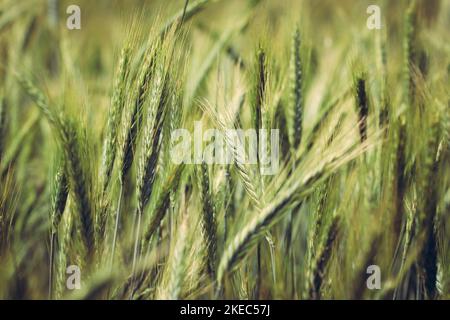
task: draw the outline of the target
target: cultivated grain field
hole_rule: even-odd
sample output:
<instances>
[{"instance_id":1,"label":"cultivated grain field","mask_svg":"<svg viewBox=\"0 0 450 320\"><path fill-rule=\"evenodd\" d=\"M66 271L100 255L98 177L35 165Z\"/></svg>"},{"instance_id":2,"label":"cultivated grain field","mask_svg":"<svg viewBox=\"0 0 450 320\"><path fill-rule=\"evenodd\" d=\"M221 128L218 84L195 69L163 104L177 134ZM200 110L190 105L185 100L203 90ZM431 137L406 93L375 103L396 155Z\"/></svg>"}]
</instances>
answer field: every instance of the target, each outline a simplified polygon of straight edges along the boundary
<instances>
[{"instance_id":1,"label":"cultivated grain field","mask_svg":"<svg viewBox=\"0 0 450 320\"><path fill-rule=\"evenodd\" d=\"M450 1L223 0L120 1L0 0L0 298L7 299L450 299ZM68 29L66 7L75 4L81 9L81 29ZM379 5L381 29L368 28L369 5ZM222 144L233 161L221 161L221 150L210 147ZM256 132L235 140L228 132ZM256 151L253 163L241 153ZM246 148L247 138L256 143L256 148ZM264 145L271 156L270 162L260 148Z\"/></svg>"}]
</instances>

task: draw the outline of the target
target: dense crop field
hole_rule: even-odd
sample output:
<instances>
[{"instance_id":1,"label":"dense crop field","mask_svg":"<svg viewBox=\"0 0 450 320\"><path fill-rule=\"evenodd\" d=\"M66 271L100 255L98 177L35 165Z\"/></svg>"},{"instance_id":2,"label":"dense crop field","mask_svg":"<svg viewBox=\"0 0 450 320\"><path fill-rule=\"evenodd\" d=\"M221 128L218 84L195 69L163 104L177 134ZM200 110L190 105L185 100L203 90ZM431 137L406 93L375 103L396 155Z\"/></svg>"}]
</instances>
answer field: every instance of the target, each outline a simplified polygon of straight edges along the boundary
<instances>
[{"instance_id":1,"label":"dense crop field","mask_svg":"<svg viewBox=\"0 0 450 320\"><path fill-rule=\"evenodd\" d=\"M251 0L129 1L0 0L0 298L9 299L450 299L450 1ZM380 28L374 28L379 13Z\"/></svg>"}]
</instances>

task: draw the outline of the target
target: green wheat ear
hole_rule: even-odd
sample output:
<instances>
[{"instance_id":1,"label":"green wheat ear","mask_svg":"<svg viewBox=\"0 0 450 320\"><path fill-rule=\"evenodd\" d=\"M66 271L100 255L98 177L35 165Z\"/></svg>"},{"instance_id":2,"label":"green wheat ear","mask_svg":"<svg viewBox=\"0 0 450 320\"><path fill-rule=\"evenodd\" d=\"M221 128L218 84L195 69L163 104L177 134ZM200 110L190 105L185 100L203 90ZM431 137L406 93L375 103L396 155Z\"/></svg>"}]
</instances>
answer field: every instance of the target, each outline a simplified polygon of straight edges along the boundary
<instances>
[{"instance_id":1,"label":"green wheat ear","mask_svg":"<svg viewBox=\"0 0 450 320\"><path fill-rule=\"evenodd\" d=\"M122 8L135 12L128 16L116 10L100 10L86 20L82 31L58 32L55 5L48 11L34 10L33 1L0 1L0 298L5 299L261 299L450 299L449 229L450 197L450 57L446 16L450 2L440 0L384 1L383 30L364 30L349 1L330 4L323 1L267 0L224 1L210 0L181 0L160 10L156 0ZM261 154L247 156L252 142L261 143L260 129L280 129L279 172L263 177ZM235 163L205 164L174 163L172 155L197 156L197 141L213 148L215 161L226 147ZM382 290L368 290L369 265L380 266ZM81 290L71 291L68 287L70 264L81 267ZM217 134L207 141L206 129L198 141L193 124L200 120ZM90 28L96 19L115 35L107 38L99 28ZM228 129L242 129L238 143ZM101 1L93 1L89 10L101 9ZM356 66L345 63L353 54ZM60 0L40 0L56 5ZM41 81L29 76L38 73Z\"/></svg>"},{"instance_id":2,"label":"green wheat ear","mask_svg":"<svg viewBox=\"0 0 450 320\"><path fill-rule=\"evenodd\" d=\"M185 266L187 246L187 217L183 216L178 232L170 265L170 276L168 288L168 300L175 300L179 299L185 275Z\"/></svg>"},{"instance_id":3,"label":"green wheat ear","mask_svg":"<svg viewBox=\"0 0 450 320\"><path fill-rule=\"evenodd\" d=\"M415 0L410 3L410 4L406 12L404 23L403 53L404 54L403 61L403 92L404 100L409 107L413 103L415 94L414 83L414 66L416 62L417 48L416 49L417 27L417 1Z\"/></svg>"},{"instance_id":4,"label":"green wheat ear","mask_svg":"<svg viewBox=\"0 0 450 320\"><path fill-rule=\"evenodd\" d=\"M226 245L219 264L217 275L217 283L221 286L226 273L233 270L249 253L254 246L258 243L265 231L266 231L284 216L289 208L297 204L313 191L312 187L317 181L322 179L332 173L332 168L335 170L352 159L352 157L345 157L345 153L342 149L343 154L337 154L316 164L315 168L305 174L305 176L296 178L292 185L288 185L277 194L273 200L267 203L265 207L257 211L252 217L235 235ZM343 162L338 160L344 158Z\"/></svg>"},{"instance_id":5,"label":"green wheat ear","mask_svg":"<svg viewBox=\"0 0 450 320\"><path fill-rule=\"evenodd\" d=\"M324 281L325 275L326 270L329 263L336 240L340 231L340 218L336 216L329 227L325 240L321 245L319 252L314 262L310 278L309 297L311 299L321 299L321 288Z\"/></svg>"},{"instance_id":6,"label":"green wheat ear","mask_svg":"<svg viewBox=\"0 0 450 320\"><path fill-rule=\"evenodd\" d=\"M303 101L304 97L303 90L303 72L304 68L301 56L301 38L298 26L295 29L292 41L290 75L290 99L291 109L294 115L294 126L293 131L294 135L293 140L293 146L296 150L302 141L303 127Z\"/></svg>"},{"instance_id":7,"label":"green wheat ear","mask_svg":"<svg viewBox=\"0 0 450 320\"><path fill-rule=\"evenodd\" d=\"M312 223L313 223L308 239L307 266L306 274L308 279L313 279L313 273L316 267L317 252L321 245L320 241L324 222L325 218L324 216L326 203L327 203L329 194L329 190L331 187L331 182L332 178L330 178L324 185L320 191L317 209L316 209ZM306 290L310 294L317 294L317 288L312 288L309 280L307 283ZM310 293L310 289L314 291Z\"/></svg>"},{"instance_id":8,"label":"green wheat ear","mask_svg":"<svg viewBox=\"0 0 450 320\"><path fill-rule=\"evenodd\" d=\"M268 72L267 69L267 57L265 52L262 46L257 49L256 58L255 70L253 96L251 108L251 112L253 124L253 127L256 131L259 146L259 130L263 128L263 110L265 102L266 97ZM259 154L258 159L259 161Z\"/></svg>"},{"instance_id":9,"label":"green wheat ear","mask_svg":"<svg viewBox=\"0 0 450 320\"><path fill-rule=\"evenodd\" d=\"M80 132L78 125L74 120L68 118L66 119L61 119L61 125L58 129L61 142L64 149L65 158L67 162L67 170L69 178L69 184L71 192L74 198L74 203L80 216L82 236L89 258L94 258L95 248L94 219L94 212L91 197L91 180L90 173L84 164L87 163L82 160L86 155L84 151L84 145L85 141L83 136Z\"/></svg>"},{"instance_id":10,"label":"green wheat ear","mask_svg":"<svg viewBox=\"0 0 450 320\"><path fill-rule=\"evenodd\" d=\"M366 87L366 77L364 73L359 73L361 74L356 75L354 79L354 91L356 106L358 114L359 126L359 130L361 142L364 142L367 138L367 119L369 111L369 105Z\"/></svg>"},{"instance_id":11,"label":"green wheat ear","mask_svg":"<svg viewBox=\"0 0 450 320\"><path fill-rule=\"evenodd\" d=\"M211 193L209 171L206 163L202 163L198 171L200 183L200 194L202 202L202 229L205 240L207 251L207 269L212 279L215 279L216 269L216 261L217 239L217 224L215 215L214 200Z\"/></svg>"},{"instance_id":12,"label":"green wheat ear","mask_svg":"<svg viewBox=\"0 0 450 320\"><path fill-rule=\"evenodd\" d=\"M81 130L76 122L72 119L62 114L58 114L50 107L47 99L40 89L35 86L30 80L23 76L19 75L18 78L19 82L41 111L53 127L61 147L64 152L64 157L66 160L68 177L70 189L75 199L74 203L80 216L83 241L89 258L93 258L95 247L93 213L91 199L91 188L90 175L82 160L86 155L83 143L87 142L82 137Z\"/></svg>"},{"instance_id":13,"label":"green wheat ear","mask_svg":"<svg viewBox=\"0 0 450 320\"><path fill-rule=\"evenodd\" d=\"M59 160L56 171L53 183L52 184L52 199L50 219L50 224L51 228L50 233L50 255L49 278L49 298L52 298L53 294L53 289L54 261L56 245L59 241L58 240L58 230L66 205L69 193L69 189L65 165L63 161Z\"/></svg>"},{"instance_id":14,"label":"green wheat ear","mask_svg":"<svg viewBox=\"0 0 450 320\"><path fill-rule=\"evenodd\" d=\"M171 171L164 182L162 190L160 195L155 203L155 207L146 228L145 227L146 232L144 234L144 241L148 244L152 237L155 233L157 229L160 225L169 207L171 197L171 193L176 191L180 184L183 175L186 168L184 165L179 165Z\"/></svg>"},{"instance_id":15,"label":"green wheat ear","mask_svg":"<svg viewBox=\"0 0 450 320\"><path fill-rule=\"evenodd\" d=\"M52 195L51 224L51 232L52 234L56 233L64 211L65 209L69 191L67 176L65 170L65 164L61 161L61 163L58 167L54 178Z\"/></svg>"},{"instance_id":16,"label":"green wheat ear","mask_svg":"<svg viewBox=\"0 0 450 320\"><path fill-rule=\"evenodd\" d=\"M4 144L6 132L6 105L3 90L0 90L0 162L1 164L4 148Z\"/></svg>"}]
</instances>

